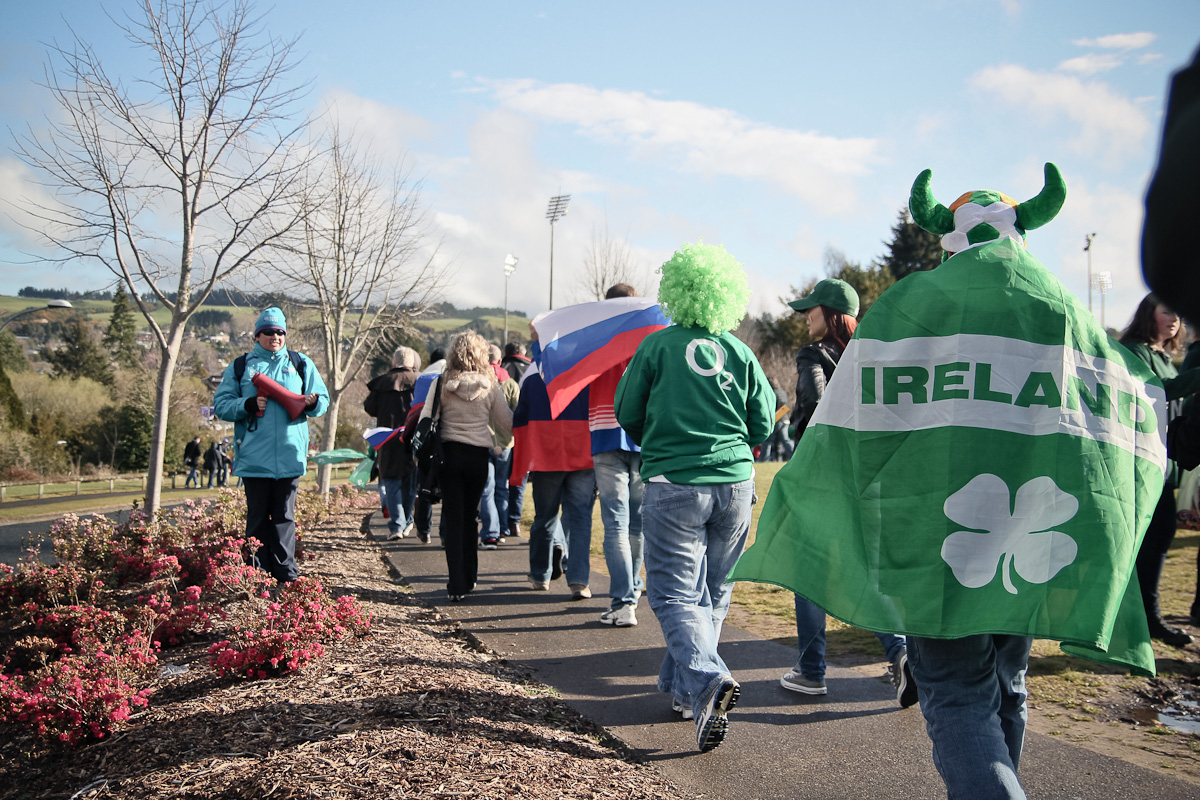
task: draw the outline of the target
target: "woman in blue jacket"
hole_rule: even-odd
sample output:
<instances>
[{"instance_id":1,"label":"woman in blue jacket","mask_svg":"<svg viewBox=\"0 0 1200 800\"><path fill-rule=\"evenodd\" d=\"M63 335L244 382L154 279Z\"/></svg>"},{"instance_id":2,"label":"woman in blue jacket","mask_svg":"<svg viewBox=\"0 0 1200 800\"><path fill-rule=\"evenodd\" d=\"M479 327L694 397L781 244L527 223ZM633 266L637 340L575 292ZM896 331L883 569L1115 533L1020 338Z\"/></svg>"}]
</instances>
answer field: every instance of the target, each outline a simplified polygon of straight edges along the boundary
<instances>
[{"instance_id":1,"label":"woman in blue jacket","mask_svg":"<svg viewBox=\"0 0 1200 800\"><path fill-rule=\"evenodd\" d=\"M330 404L327 389L313 362L306 356L286 349L286 319L281 309L274 306L263 311L256 322L254 336L256 344L252 351L227 367L213 400L217 417L235 423L233 473L243 480L247 503L246 535L263 542L256 554L260 566L281 583L292 582L300 575L295 559L294 503L300 477L305 475L309 437L307 418L323 415ZM252 381L254 374L263 374L293 393L305 395L305 410L293 421L285 407L258 394Z\"/></svg>"}]
</instances>

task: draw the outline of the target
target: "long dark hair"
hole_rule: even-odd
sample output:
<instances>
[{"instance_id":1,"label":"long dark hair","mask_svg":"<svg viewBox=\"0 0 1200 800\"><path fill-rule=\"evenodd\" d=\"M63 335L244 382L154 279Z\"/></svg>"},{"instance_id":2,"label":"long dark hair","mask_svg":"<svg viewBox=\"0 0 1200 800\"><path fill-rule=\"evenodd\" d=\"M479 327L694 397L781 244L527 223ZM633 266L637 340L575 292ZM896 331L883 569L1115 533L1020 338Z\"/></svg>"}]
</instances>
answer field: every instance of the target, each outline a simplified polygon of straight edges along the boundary
<instances>
[{"instance_id":1,"label":"long dark hair","mask_svg":"<svg viewBox=\"0 0 1200 800\"><path fill-rule=\"evenodd\" d=\"M837 343L844 351L857 326L857 321L855 317L822 304L820 307L826 323L827 331L822 341L832 341Z\"/></svg>"},{"instance_id":2,"label":"long dark hair","mask_svg":"<svg viewBox=\"0 0 1200 800\"><path fill-rule=\"evenodd\" d=\"M1130 343L1151 344L1155 342L1158 336L1158 326L1156 316L1156 310L1159 304L1170 308L1153 293L1149 293L1142 299L1130 322L1118 341L1124 344ZM1162 344L1164 351L1170 354L1177 354L1182 347L1185 335L1185 327L1181 319L1176 335Z\"/></svg>"}]
</instances>

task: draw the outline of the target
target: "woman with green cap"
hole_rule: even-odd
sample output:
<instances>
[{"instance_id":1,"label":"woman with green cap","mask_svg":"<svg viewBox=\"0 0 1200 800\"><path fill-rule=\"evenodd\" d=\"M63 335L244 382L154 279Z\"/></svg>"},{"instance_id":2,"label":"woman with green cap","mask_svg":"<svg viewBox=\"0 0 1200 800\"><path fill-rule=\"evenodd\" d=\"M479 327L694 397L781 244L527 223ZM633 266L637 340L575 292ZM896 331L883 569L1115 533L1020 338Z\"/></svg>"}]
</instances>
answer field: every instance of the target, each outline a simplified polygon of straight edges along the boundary
<instances>
[{"instance_id":1,"label":"woman with green cap","mask_svg":"<svg viewBox=\"0 0 1200 800\"><path fill-rule=\"evenodd\" d=\"M847 345L857 326L859 298L854 288L842 280L831 278L818 282L808 296L792 301L789 305L806 316L812 341L801 348L796 355L797 372L796 403L792 417L797 443L803 434ZM824 695L828 692L825 681L826 611L797 594L795 600L799 655L797 664L779 680L783 688L806 695ZM906 638L902 636L876 633L892 666L892 679L901 707L908 707L917 701L916 689L907 662Z\"/></svg>"}]
</instances>

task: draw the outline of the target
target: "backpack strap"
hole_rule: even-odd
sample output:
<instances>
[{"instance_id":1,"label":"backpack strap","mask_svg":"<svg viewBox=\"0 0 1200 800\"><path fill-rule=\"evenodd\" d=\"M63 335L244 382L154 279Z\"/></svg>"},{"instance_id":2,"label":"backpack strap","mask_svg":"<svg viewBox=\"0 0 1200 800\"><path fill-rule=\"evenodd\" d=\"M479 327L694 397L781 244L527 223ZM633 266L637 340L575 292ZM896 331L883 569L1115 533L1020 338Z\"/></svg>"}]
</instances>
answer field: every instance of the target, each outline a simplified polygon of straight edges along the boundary
<instances>
[{"instance_id":1,"label":"backpack strap","mask_svg":"<svg viewBox=\"0 0 1200 800\"><path fill-rule=\"evenodd\" d=\"M306 377L306 362L298 352L288 349L289 358L302 381L302 394L305 387ZM239 387L246 368L248 354L242 354L234 360L234 370L233 374Z\"/></svg>"}]
</instances>

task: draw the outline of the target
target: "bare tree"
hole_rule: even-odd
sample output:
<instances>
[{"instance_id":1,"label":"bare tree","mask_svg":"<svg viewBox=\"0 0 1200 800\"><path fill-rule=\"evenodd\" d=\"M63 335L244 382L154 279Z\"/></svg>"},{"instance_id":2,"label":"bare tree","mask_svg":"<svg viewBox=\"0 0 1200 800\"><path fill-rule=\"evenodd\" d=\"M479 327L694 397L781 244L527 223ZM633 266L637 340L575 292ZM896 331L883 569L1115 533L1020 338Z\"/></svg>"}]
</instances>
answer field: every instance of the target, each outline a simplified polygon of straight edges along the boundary
<instances>
[{"instance_id":1,"label":"bare tree","mask_svg":"<svg viewBox=\"0 0 1200 800\"><path fill-rule=\"evenodd\" d=\"M319 446L322 451L334 448L342 394L357 378L384 336L411 328L411 320L424 313L441 285L433 264L438 248L431 240L420 197L420 186L402 166L389 172L370 149L332 123L322 155L311 162L304 176L302 221L287 246L293 257L272 267L280 288L309 313L300 315L302 329L314 324L321 351L317 358L331 398ZM319 468L318 479L322 491L328 491L330 466Z\"/></svg>"},{"instance_id":2,"label":"bare tree","mask_svg":"<svg viewBox=\"0 0 1200 800\"><path fill-rule=\"evenodd\" d=\"M146 502L150 513L159 507L171 386L186 325L217 283L261 259L269 246L297 224L301 210L292 198L300 168L289 152L303 123L294 121L293 107L305 87L291 82L293 41L282 42L265 35L246 0L219 3L205 0L140 0L138 17L113 22L136 51L146 55L150 68L125 81L108 73L96 51L76 31L69 47L52 46L45 84L61 112L44 133L30 129L16 150L54 193L53 203L27 205L38 231L62 254L48 261L97 261L123 281L154 334L160 354ZM171 312L165 327L154 319L146 293Z\"/></svg>"},{"instance_id":3,"label":"bare tree","mask_svg":"<svg viewBox=\"0 0 1200 800\"><path fill-rule=\"evenodd\" d=\"M633 257L631 249L627 239L610 237L606 222L603 232L593 228L591 239L583 261L577 295L581 302L604 299L607 289L618 283L627 283L642 291L644 287L638 286L638 279L641 272Z\"/></svg>"}]
</instances>

